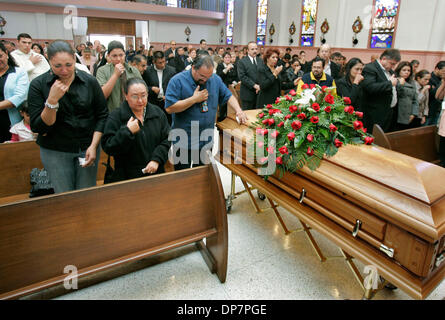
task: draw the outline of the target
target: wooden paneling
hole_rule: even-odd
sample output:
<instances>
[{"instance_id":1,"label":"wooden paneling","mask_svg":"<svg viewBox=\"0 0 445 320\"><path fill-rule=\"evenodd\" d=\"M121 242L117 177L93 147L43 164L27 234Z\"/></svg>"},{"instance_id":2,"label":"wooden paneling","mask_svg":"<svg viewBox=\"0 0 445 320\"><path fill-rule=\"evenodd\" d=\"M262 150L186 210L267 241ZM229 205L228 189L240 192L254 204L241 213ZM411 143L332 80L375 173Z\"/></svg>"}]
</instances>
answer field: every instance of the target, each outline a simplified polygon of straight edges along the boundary
<instances>
[{"instance_id":1,"label":"wooden paneling","mask_svg":"<svg viewBox=\"0 0 445 320\"><path fill-rule=\"evenodd\" d=\"M104 18L100 18L88 17L88 27L87 34L102 34L125 35L129 35L134 36L136 35L135 20L116 19Z\"/></svg>"}]
</instances>

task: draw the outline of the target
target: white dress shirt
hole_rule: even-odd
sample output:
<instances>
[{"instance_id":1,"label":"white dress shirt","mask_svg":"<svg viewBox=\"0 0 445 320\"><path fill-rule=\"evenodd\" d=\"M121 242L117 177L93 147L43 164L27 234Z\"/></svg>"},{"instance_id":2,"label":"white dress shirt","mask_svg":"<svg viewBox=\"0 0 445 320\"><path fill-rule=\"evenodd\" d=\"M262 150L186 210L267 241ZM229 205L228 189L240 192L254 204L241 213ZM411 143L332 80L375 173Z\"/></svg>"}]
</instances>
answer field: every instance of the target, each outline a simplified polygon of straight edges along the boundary
<instances>
[{"instance_id":1,"label":"white dress shirt","mask_svg":"<svg viewBox=\"0 0 445 320\"><path fill-rule=\"evenodd\" d=\"M397 104L397 91L396 86L392 86L392 95L391 108L395 107ZM384 73L388 80L392 79L391 78L391 75L381 64L379 60L377 60L377 61L379 65L382 69Z\"/></svg>"},{"instance_id":2,"label":"white dress shirt","mask_svg":"<svg viewBox=\"0 0 445 320\"><path fill-rule=\"evenodd\" d=\"M17 49L10 53L11 55L19 66L23 68L27 71L30 83L34 78L48 71L50 67L45 57L40 54L36 53L32 50L27 54ZM33 55L37 55L41 57L40 61L34 65L29 59Z\"/></svg>"},{"instance_id":3,"label":"white dress shirt","mask_svg":"<svg viewBox=\"0 0 445 320\"><path fill-rule=\"evenodd\" d=\"M163 70L158 70L155 65L154 68L157 72L158 77L159 81L159 86L160 92L159 90L158 98L162 98L164 95L162 83L163 77Z\"/></svg>"}]
</instances>

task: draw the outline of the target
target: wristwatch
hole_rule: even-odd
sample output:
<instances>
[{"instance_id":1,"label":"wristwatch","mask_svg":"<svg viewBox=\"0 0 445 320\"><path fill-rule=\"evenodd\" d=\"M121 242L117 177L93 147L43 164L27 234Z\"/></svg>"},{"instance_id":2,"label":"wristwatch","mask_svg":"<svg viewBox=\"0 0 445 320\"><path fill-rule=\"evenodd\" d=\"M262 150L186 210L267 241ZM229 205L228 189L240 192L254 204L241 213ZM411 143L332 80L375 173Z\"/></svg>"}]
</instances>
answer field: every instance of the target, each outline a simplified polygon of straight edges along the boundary
<instances>
[{"instance_id":1,"label":"wristwatch","mask_svg":"<svg viewBox=\"0 0 445 320\"><path fill-rule=\"evenodd\" d=\"M50 109L55 109L57 111L59 107L59 103L58 103L54 105L48 103L48 101L47 101L44 103L46 104L44 105Z\"/></svg>"}]
</instances>

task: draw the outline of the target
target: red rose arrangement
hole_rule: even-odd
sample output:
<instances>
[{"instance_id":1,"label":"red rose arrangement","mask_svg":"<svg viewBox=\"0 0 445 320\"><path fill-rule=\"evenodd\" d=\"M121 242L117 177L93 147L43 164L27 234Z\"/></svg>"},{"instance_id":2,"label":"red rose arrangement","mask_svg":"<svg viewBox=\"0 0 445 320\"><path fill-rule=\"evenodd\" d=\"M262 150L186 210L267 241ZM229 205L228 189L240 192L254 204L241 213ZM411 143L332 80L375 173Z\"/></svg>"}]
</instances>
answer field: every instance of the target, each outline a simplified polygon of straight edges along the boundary
<instances>
[{"instance_id":1,"label":"red rose arrangement","mask_svg":"<svg viewBox=\"0 0 445 320\"><path fill-rule=\"evenodd\" d=\"M356 111L351 104L351 99L347 97L342 98L333 93L332 88L325 87L304 85L302 94L297 94L293 89L287 95L277 98L274 105L267 104L257 115L257 121L253 124L256 129L255 139L262 142L255 143L257 164L265 167L270 161L274 162L283 175L285 171L293 172L307 165L312 170L316 170L324 156L329 157L334 156L341 147L348 144L372 144L374 139L366 130L363 125L363 112ZM301 103L302 96L307 96L305 90L312 92L312 96L307 103Z\"/></svg>"}]
</instances>

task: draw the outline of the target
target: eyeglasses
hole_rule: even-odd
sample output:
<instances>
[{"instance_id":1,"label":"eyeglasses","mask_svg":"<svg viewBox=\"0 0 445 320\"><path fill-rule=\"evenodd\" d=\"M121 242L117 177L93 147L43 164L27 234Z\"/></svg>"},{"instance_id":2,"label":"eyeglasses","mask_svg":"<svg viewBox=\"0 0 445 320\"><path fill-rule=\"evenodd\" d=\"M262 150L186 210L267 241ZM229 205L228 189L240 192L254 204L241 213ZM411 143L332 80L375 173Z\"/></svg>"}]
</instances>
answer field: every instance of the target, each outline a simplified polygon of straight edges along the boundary
<instances>
[{"instance_id":1,"label":"eyeglasses","mask_svg":"<svg viewBox=\"0 0 445 320\"><path fill-rule=\"evenodd\" d=\"M139 99L143 100L147 99L148 95L147 94L144 94L140 95L131 95L130 98L135 101L138 101Z\"/></svg>"}]
</instances>

